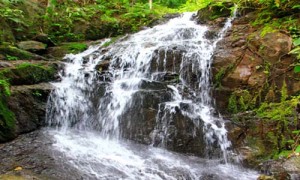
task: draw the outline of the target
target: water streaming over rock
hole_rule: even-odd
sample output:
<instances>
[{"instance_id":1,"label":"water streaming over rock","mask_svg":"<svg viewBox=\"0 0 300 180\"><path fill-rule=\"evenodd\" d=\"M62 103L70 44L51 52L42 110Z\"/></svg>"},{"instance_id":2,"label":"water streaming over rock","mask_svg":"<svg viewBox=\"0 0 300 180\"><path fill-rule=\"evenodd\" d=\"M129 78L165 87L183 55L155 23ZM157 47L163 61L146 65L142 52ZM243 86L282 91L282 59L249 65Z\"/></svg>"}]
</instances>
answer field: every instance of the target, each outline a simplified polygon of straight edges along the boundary
<instances>
[{"instance_id":1,"label":"water streaming over rock","mask_svg":"<svg viewBox=\"0 0 300 180\"><path fill-rule=\"evenodd\" d=\"M165 24L156 26L122 38L115 43L107 47L103 47L109 40L103 41L100 45L92 47L80 54L66 56L66 69L61 73L62 81L53 85L57 87L50 96L47 113L47 119L50 126L58 128L49 130L49 134L56 140L55 149L66 154L66 160L83 173L85 179L242 179L254 179L257 173L243 169L231 164L220 163L227 160L226 153L231 144L227 139L224 122L213 107L213 101L210 95L210 75L211 57L217 42L221 39L225 31L230 27L231 20L230 18L215 40L209 40L204 37L208 28L194 23L191 19L193 13L185 13L180 17L172 19ZM203 159L192 156L181 155L164 149L185 153L189 153L205 158ZM215 160L204 159L209 157Z\"/></svg>"}]
</instances>

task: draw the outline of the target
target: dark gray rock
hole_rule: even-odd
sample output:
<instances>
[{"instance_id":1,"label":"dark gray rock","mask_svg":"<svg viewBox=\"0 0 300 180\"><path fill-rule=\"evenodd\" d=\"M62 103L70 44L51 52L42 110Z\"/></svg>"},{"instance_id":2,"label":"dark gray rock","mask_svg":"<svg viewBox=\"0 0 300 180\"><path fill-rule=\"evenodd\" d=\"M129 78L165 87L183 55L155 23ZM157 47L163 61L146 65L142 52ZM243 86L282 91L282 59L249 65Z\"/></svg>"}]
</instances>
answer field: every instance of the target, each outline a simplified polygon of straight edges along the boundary
<instances>
[{"instance_id":1,"label":"dark gray rock","mask_svg":"<svg viewBox=\"0 0 300 180\"><path fill-rule=\"evenodd\" d=\"M43 83L41 84L33 85L13 86L11 89L12 93L8 100L8 106L11 111L14 112L16 121L16 135L29 132L39 129L38 128L45 123L46 105L49 94L53 88L51 84L47 83Z\"/></svg>"},{"instance_id":2,"label":"dark gray rock","mask_svg":"<svg viewBox=\"0 0 300 180\"><path fill-rule=\"evenodd\" d=\"M76 180L85 179L79 174L78 170L71 166L65 161L60 158L62 155L52 150L52 144L54 143L47 134L40 131L35 131L20 136L13 141L4 144L0 144L0 179L32 179L47 180L72 179Z\"/></svg>"}]
</instances>

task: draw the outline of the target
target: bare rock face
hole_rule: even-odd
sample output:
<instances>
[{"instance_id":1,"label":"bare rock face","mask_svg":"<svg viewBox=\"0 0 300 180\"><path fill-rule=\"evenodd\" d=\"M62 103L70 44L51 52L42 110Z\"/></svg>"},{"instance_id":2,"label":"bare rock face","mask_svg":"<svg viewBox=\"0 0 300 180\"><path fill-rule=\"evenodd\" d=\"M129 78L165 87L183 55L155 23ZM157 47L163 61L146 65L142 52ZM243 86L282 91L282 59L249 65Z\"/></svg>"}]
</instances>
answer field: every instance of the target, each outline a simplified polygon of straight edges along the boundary
<instances>
[{"instance_id":1,"label":"bare rock face","mask_svg":"<svg viewBox=\"0 0 300 180\"><path fill-rule=\"evenodd\" d=\"M292 45L292 38L288 35L281 32L269 32L265 34L260 31L258 31L253 33L248 37L249 41L247 42L249 42L248 46L251 51L256 53L263 59L267 62L273 64L278 62L282 56L286 55L291 51Z\"/></svg>"}]
</instances>

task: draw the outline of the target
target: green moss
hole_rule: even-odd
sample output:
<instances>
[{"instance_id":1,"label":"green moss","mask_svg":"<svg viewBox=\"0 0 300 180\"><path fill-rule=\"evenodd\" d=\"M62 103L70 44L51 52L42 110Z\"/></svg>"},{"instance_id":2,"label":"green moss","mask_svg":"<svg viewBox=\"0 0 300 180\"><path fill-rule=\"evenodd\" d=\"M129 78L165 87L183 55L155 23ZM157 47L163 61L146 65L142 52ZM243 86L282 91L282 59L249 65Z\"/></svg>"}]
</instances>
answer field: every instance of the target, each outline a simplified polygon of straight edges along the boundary
<instances>
[{"instance_id":1,"label":"green moss","mask_svg":"<svg viewBox=\"0 0 300 180\"><path fill-rule=\"evenodd\" d=\"M285 120L290 117L293 117L294 115L294 110L296 105L300 99L299 96L298 97L291 99L293 100L286 101L279 103L269 103L271 104L266 103L262 103L260 107L256 110L257 115L261 118L266 118L266 119L278 121Z\"/></svg>"},{"instance_id":2,"label":"green moss","mask_svg":"<svg viewBox=\"0 0 300 180\"><path fill-rule=\"evenodd\" d=\"M0 94L0 95L9 96L10 96L11 92L10 91L10 85L6 80L0 79L0 92L3 92L3 94Z\"/></svg>"},{"instance_id":3,"label":"green moss","mask_svg":"<svg viewBox=\"0 0 300 180\"><path fill-rule=\"evenodd\" d=\"M266 25L266 26L263 27L261 31L260 36L263 37L267 34L270 33L278 31L271 26Z\"/></svg>"},{"instance_id":4,"label":"green moss","mask_svg":"<svg viewBox=\"0 0 300 180\"><path fill-rule=\"evenodd\" d=\"M10 95L10 93L4 91L8 91L6 86L8 86L7 83L3 83L5 84L1 84L1 87L5 86L4 90L2 87L0 90L0 142L3 142L11 139L15 137L15 118L14 113L9 110L6 104L6 96ZM3 80L0 81L1 82L3 82Z\"/></svg>"},{"instance_id":5,"label":"green moss","mask_svg":"<svg viewBox=\"0 0 300 180\"><path fill-rule=\"evenodd\" d=\"M215 76L214 79L214 83L216 87L221 87L221 82L224 77L226 73L226 68L221 68Z\"/></svg>"},{"instance_id":6,"label":"green moss","mask_svg":"<svg viewBox=\"0 0 300 180\"><path fill-rule=\"evenodd\" d=\"M235 113L248 110L253 108L255 104L254 102L253 104L253 98L249 91L247 90L236 90L236 91L232 93L229 99L228 107L228 111L232 113Z\"/></svg>"},{"instance_id":7,"label":"green moss","mask_svg":"<svg viewBox=\"0 0 300 180\"><path fill-rule=\"evenodd\" d=\"M281 102L283 102L287 99L288 95L288 93L287 86L285 81L283 81L283 84L281 90Z\"/></svg>"},{"instance_id":8,"label":"green moss","mask_svg":"<svg viewBox=\"0 0 300 180\"><path fill-rule=\"evenodd\" d=\"M232 63L225 67L222 67L214 77L214 85L217 87L221 87L221 84L223 79L227 73L231 71L234 67L235 65Z\"/></svg>"},{"instance_id":9,"label":"green moss","mask_svg":"<svg viewBox=\"0 0 300 180\"><path fill-rule=\"evenodd\" d=\"M0 48L0 54L2 54L9 60L19 60L17 59L29 60L34 58L34 55L31 53L30 52L19 49L16 47L8 45L1 45ZM13 59L9 58L12 57L13 57Z\"/></svg>"},{"instance_id":10,"label":"green moss","mask_svg":"<svg viewBox=\"0 0 300 180\"><path fill-rule=\"evenodd\" d=\"M55 67L47 65L26 63L23 63L18 65L14 68L6 69L0 71L0 78L7 80L10 84L15 85L31 84L35 84L43 82L47 82L53 80L54 80L56 71Z\"/></svg>"},{"instance_id":11,"label":"green moss","mask_svg":"<svg viewBox=\"0 0 300 180\"><path fill-rule=\"evenodd\" d=\"M83 43L64 43L62 47L67 50L68 53L78 53L83 51L87 49L88 48L87 44Z\"/></svg>"},{"instance_id":12,"label":"green moss","mask_svg":"<svg viewBox=\"0 0 300 180\"><path fill-rule=\"evenodd\" d=\"M232 113L237 113L238 111L237 102L237 98L235 94L234 93L230 96L228 104L228 111Z\"/></svg>"}]
</instances>

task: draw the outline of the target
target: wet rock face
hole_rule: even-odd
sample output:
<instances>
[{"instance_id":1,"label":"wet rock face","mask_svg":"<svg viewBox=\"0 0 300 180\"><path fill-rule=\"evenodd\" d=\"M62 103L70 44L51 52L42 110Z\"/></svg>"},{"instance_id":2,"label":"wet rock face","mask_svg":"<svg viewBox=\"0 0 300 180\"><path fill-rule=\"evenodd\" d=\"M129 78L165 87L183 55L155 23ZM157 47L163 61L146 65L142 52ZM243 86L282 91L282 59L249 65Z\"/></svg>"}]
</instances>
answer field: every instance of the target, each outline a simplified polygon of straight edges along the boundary
<instances>
[{"instance_id":1,"label":"wet rock face","mask_svg":"<svg viewBox=\"0 0 300 180\"><path fill-rule=\"evenodd\" d=\"M79 174L78 170L73 167L65 161L61 160L61 154L54 152L51 145L54 143L48 136L40 131L36 131L20 136L11 142L0 144L0 179L35 179L44 180L51 179L55 180L64 179L83 179L82 175Z\"/></svg>"},{"instance_id":2,"label":"wet rock face","mask_svg":"<svg viewBox=\"0 0 300 180\"><path fill-rule=\"evenodd\" d=\"M157 125L152 133L153 137L153 145L156 146L161 147L178 152L194 154L200 156L204 156L207 154L204 154L206 145L204 138L203 127L203 123L200 119L194 120L190 118L184 113L193 107L188 104L181 103L177 108L171 109L166 107L170 105L167 103L162 103L159 107L159 111L157 115Z\"/></svg>"},{"instance_id":3,"label":"wet rock face","mask_svg":"<svg viewBox=\"0 0 300 180\"><path fill-rule=\"evenodd\" d=\"M132 101L126 105L127 108L119 118L121 135L122 137L139 143L161 147L178 152L194 154L200 156L204 156L206 143L203 136L203 125L200 119L195 122L191 118L187 116L186 112L191 108L189 104L182 104L171 111L168 103L173 101L173 90L167 86L179 83L179 75L181 72L183 79L192 89L198 80L198 64L194 62L185 61L184 56L186 52L185 48L180 46L172 47L162 47L154 51L152 57L148 71L153 80L151 81L144 80L139 85L139 90L132 95ZM111 65L111 61L112 57L108 56L103 56L103 60L95 67L99 74L99 80L109 82L111 77L110 70L122 66L117 63ZM124 67L125 71L131 68L129 67ZM99 55L94 54L96 58ZM116 58L115 62L119 61ZM182 107L185 110L181 111Z\"/></svg>"},{"instance_id":4,"label":"wet rock face","mask_svg":"<svg viewBox=\"0 0 300 180\"><path fill-rule=\"evenodd\" d=\"M155 89L151 89L151 86L146 89L139 91L134 94L132 98L132 102L127 106L129 106L120 119L122 136L127 139L129 139L145 144L152 144L151 133L155 127L156 121L156 116L158 109L159 103L169 101L171 100L171 94L170 89L169 91L165 85L163 89L158 90L157 86L155 91Z\"/></svg>"},{"instance_id":5,"label":"wet rock face","mask_svg":"<svg viewBox=\"0 0 300 180\"><path fill-rule=\"evenodd\" d=\"M181 61L182 63L184 53L186 53L186 49L185 51L184 47L179 47L175 46L177 47L171 47L158 49L154 51L153 58L151 62L151 72L163 72L167 71L168 72L172 72L179 73L180 69Z\"/></svg>"},{"instance_id":6,"label":"wet rock face","mask_svg":"<svg viewBox=\"0 0 300 180\"><path fill-rule=\"evenodd\" d=\"M128 108L120 118L121 133L122 137L144 144L152 145L156 147L163 147L172 151L195 154L200 156L204 156L205 142L203 138L202 125L197 125L192 119L185 115L180 109L185 107L185 109L189 108L189 104L182 104L180 108L178 107L170 111L170 109L165 107L168 106L167 102L172 100L172 90L162 83L154 82L153 84L150 82L144 82L141 87L142 89L133 95L133 101L128 106Z\"/></svg>"}]
</instances>

